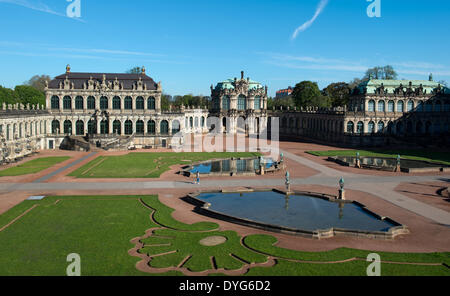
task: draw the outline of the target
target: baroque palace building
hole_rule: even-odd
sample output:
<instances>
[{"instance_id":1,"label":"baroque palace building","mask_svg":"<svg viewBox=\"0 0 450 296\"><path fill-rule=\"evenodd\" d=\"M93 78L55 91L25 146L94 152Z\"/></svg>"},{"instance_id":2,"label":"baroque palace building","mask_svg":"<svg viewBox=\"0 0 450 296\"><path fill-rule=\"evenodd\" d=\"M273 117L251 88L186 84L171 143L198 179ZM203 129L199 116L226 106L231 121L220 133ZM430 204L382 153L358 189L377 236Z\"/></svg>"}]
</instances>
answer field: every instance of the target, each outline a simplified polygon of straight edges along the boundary
<instances>
[{"instance_id":1,"label":"baroque palace building","mask_svg":"<svg viewBox=\"0 0 450 296\"><path fill-rule=\"evenodd\" d=\"M300 110L274 110L270 116L280 118L280 134L285 137L303 137L312 138L324 142L347 146L382 146L390 144L418 144L449 143L450 107L450 90L433 81L431 74L429 80L379 80L371 79L362 83L352 91L348 106L341 108L326 109L308 108Z\"/></svg>"}]
</instances>

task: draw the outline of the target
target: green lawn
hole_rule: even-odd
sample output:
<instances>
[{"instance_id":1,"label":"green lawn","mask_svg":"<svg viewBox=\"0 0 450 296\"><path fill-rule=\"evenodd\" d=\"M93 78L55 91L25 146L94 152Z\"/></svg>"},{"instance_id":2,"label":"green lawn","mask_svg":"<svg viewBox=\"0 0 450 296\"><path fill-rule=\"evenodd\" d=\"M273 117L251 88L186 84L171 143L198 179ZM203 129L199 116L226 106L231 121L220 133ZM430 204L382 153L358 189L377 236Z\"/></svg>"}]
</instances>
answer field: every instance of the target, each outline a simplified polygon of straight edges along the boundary
<instances>
[{"instance_id":1,"label":"green lawn","mask_svg":"<svg viewBox=\"0 0 450 296\"><path fill-rule=\"evenodd\" d=\"M0 216L0 229L32 207L37 206L0 233L0 276L29 275L64 275L69 264L66 260L67 254L76 253L81 256L81 271L84 276L125 275L148 275L137 270L134 265L141 259L129 255L128 251L135 246L129 242L132 238L143 236L149 228L159 228L148 238L142 240L144 247L140 249L140 253L154 255L163 254L150 261L150 266L158 268L179 266L185 258L189 258L182 266L192 271L203 271L212 269L211 257L218 269L234 270L242 268L247 262L258 263L266 262L269 255L277 258L275 267L254 267L246 275L351 275L364 276L369 262L358 261L335 264L318 264L294 262L291 260L324 261L332 261L343 260L355 257L364 259L370 251L347 249L343 248L328 252L301 252L275 247L276 238L265 235L251 235L244 238L244 244L240 243L242 239L235 231L219 231L217 223L203 222L190 225L179 222L172 217L173 210L160 202L156 196L67 196L63 197L48 197L41 201L25 201ZM443 265L436 266L406 265L382 263L382 275L450 275L449 269ZM378 252L384 261L419 263L450 263L450 253L405 254ZM207 247L200 244L200 240L211 236L221 236L227 239L225 243L217 246ZM162 275L182 275L181 271L173 271Z\"/></svg>"},{"instance_id":2,"label":"green lawn","mask_svg":"<svg viewBox=\"0 0 450 296\"><path fill-rule=\"evenodd\" d=\"M17 176L37 173L42 171L66 160L70 159L70 157L48 157L44 158L40 158L29 161L17 166L13 167L0 171L0 177L9 176Z\"/></svg>"},{"instance_id":3,"label":"green lawn","mask_svg":"<svg viewBox=\"0 0 450 296\"><path fill-rule=\"evenodd\" d=\"M402 158L406 159L417 160L432 162L437 162L446 164L450 165L450 152L435 152L424 149L418 150L402 150L374 149L372 150L341 150L319 151L308 151L306 152L312 155L321 157L338 156L356 156L356 153L359 152L361 156L374 157L379 157L396 158L400 154Z\"/></svg>"},{"instance_id":4,"label":"green lawn","mask_svg":"<svg viewBox=\"0 0 450 296\"><path fill-rule=\"evenodd\" d=\"M170 166L176 165L189 164L192 162L203 161L220 158L245 157L259 156L259 153L246 152L238 153L229 153L226 152L222 153L131 153L121 156L102 156L95 159L89 163L68 175L79 178L159 178L161 174L169 170Z\"/></svg>"}]
</instances>

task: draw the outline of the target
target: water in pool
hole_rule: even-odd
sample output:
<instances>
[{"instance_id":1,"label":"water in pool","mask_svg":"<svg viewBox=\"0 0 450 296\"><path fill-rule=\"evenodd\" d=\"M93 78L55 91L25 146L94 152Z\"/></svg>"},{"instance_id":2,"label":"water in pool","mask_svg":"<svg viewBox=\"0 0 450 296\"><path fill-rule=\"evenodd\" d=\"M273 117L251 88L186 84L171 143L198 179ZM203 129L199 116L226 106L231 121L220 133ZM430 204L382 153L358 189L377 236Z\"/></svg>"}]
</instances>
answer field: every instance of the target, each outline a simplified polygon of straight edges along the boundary
<instances>
[{"instance_id":1,"label":"water in pool","mask_svg":"<svg viewBox=\"0 0 450 296\"><path fill-rule=\"evenodd\" d=\"M386 232L390 228L394 226L392 223L380 220L366 212L360 207L351 203L340 203L330 202L319 198L297 195L292 195L287 198L285 195L271 191L267 192L233 193L205 193L198 196L200 200L211 203L210 209L224 214L263 223L302 230L312 231L333 228L331 227L351 230L382 231Z\"/></svg>"},{"instance_id":2,"label":"water in pool","mask_svg":"<svg viewBox=\"0 0 450 296\"><path fill-rule=\"evenodd\" d=\"M395 168L397 164L397 159L393 158L388 158L366 157L361 157L360 159L362 164L375 166L380 167L386 167ZM401 168L418 168L441 167L445 167L447 166L437 163L435 164L422 161L413 160L405 159L401 159ZM352 165L356 164L356 157L349 157L343 156L337 158Z\"/></svg>"},{"instance_id":3,"label":"water in pool","mask_svg":"<svg viewBox=\"0 0 450 296\"><path fill-rule=\"evenodd\" d=\"M240 172L254 172L259 169L260 163L259 157L254 159L236 159L234 160L230 159L214 161L206 162L193 166L192 170L189 171L195 175L198 171L200 174L219 173L230 173L234 171L239 173ZM274 165L274 161L269 158L264 159L265 167L266 169L270 168Z\"/></svg>"}]
</instances>

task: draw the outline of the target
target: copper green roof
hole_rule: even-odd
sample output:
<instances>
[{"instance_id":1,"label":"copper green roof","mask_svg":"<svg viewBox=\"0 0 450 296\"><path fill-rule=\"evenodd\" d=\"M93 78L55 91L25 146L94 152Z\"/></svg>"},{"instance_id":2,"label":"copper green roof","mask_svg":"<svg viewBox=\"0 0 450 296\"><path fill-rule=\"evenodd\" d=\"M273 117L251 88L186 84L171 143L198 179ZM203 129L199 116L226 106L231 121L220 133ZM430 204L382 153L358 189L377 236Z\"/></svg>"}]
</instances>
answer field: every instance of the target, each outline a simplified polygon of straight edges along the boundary
<instances>
[{"instance_id":1,"label":"copper green roof","mask_svg":"<svg viewBox=\"0 0 450 296\"><path fill-rule=\"evenodd\" d=\"M386 80L373 79L362 82L358 87L360 92L364 93L366 89L368 94L374 94L379 87L384 86L385 92L389 94L393 94L396 89L402 85L405 90L410 87L414 90L422 86L424 90L428 94L432 93L432 92L439 87L439 83L437 82L425 80ZM441 88L444 88L445 93L450 93L450 90L441 85Z\"/></svg>"},{"instance_id":2,"label":"copper green roof","mask_svg":"<svg viewBox=\"0 0 450 296\"><path fill-rule=\"evenodd\" d=\"M235 89L234 84L235 80L233 79L227 79L227 80L220 82L217 84L216 89ZM249 86L249 90L258 89L263 87L260 83L252 80L248 80Z\"/></svg>"}]
</instances>

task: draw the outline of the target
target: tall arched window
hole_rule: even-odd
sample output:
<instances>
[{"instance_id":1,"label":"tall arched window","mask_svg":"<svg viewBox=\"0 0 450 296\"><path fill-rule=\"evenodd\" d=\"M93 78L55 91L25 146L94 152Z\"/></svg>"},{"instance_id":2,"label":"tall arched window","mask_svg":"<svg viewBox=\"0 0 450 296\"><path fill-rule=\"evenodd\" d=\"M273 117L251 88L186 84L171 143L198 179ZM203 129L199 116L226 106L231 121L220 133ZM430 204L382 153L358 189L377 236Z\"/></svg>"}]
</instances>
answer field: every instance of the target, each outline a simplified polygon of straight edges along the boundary
<instances>
[{"instance_id":1,"label":"tall arched window","mask_svg":"<svg viewBox=\"0 0 450 296\"><path fill-rule=\"evenodd\" d=\"M412 134L413 132L413 126L412 122L408 121L406 126L407 126L406 128L407 134Z\"/></svg>"},{"instance_id":2,"label":"tall arched window","mask_svg":"<svg viewBox=\"0 0 450 296\"><path fill-rule=\"evenodd\" d=\"M100 99L100 110L107 110L109 106L108 105L108 98L104 96L103 95Z\"/></svg>"},{"instance_id":3,"label":"tall arched window","mask_svg":"<svg viewBox=\"0 0 450 296\"><path fill-rule=\"evenodd\" d=\"M434 124L434 128L433 130L434 134L440 134L441 132L441 126L440 122L435 122Z\"/></svg>"},{"instance_id":4,"label":"tall arched window","mask_svg":"<svg viewBox=\"0 0 450 296\"><path fill-rule=\"evenodd\" d=\"M195 128L198 128L199 126L199 118L197 117L195 117Z\"/></svg>"},{"instance_id":5,"label":"tall arched window","mask_svg":"<svg viewBox=\"0 0 450 296\"><path fill-rule=\"evenodd\" d=\"M59 110L60 108L60 100L58 96L52 96L51 101L51 109L55 110Z\"/></svg>"},{"instance_id":6,"label":"tall arched window","mask_svg":"<svg viewBox=\"0 0 450 296\"><path fill-rule=\"evenodd\" d=\"M442 111L442 107L441 100L440 102L439 100L435 102L435 106L434 111L436 112L440 112Z\"/></svg>"},{"instance_id":7,"label":"tall arched window","mask_svg":"<svg viewBox=\"0 0 450 296\"><path fill-rule=\"evenodd\" d=\"M224 96L223 98L222 96L222 109L225 111L230 110L230 98L228 96Z\"/></svg>"},{"instance_id":8,"label":"tall arched window","mask_svg":"<svg viewBox=\"0 0 450 296\"><path fill-rule=\"evenodd\" d=\"M72 133L72 122L68 120L64 121L64 134L68 134L71 135Z\"/></svg>"},{"instance_id":9,"label":"tall arched window","mask_svg":"<svg viewBox=\"0 0 450 296\"><path fill-rule=\"evenodd\" d=\"M347 124L347 133L352 133L353 135L354 131L354 123L351 121L350 120Z\"/></svg>"},{"instance_id":10,"label":"tall arched window","mask_svg":"<svg viewBox=\"0 0 450 296\"><path fill-rule=\"evenodd\" d=\"M377 128L377 132L380 133L381 133L385 130L384 129L385 126L383 121L380 121L378 124Z\"/></svg>"},{"instance_id":11,"label":"tall arched window","mask_svg":"<svg viewBox=\"0 0 450 296\"><path fill-rule=\"evenodd\" d=\"M427 121L425 125L425 133L429 135L430 134L431 134L432 125L430 121Z\"/></svg>"},{"instance_id":12,"label":"tall arched window","mask_svg":"<svg viewBox=\"0 0 450 296\"><path fill-rule=\"evenodd\" d=\"M398 135L402 135L404 132L403 124L402 122L398 122L396 126L396 132Z\"/></svg>"},{"instance_id":13,"label":"tall arched window","mask_svg":"<svg viewBox=\"0 0 450 296\"><path fill-rule=\"evenodd\" d=\"M245 110L247 109L246 102L246 97L244 95L240 95L238 98L238 102L237 102L238 104L237 109L240 110Z\"/></svg>"},{"instance_id":14,"label":"tall arched window","mask_svg":"<svg viewBox=\"0 0 450 296\"><path fill-rule=\"evenodd\" d=\"M144 110L144 98L142 97L137 97L136 100L136 110Z\"/></svg>"},{"instance_id":15,"label":"tall arched window","mask_svg":"<svg viewBox=\"0 0 450 296\"><path fill-rule=\"evenodd\" d=\"M124 101L124 109L127 110L132 110L133 105L132 100L133 99L129 96L127 96Z\"/></svg>"},{"instance_id":16,"label":"tall arched window","mask_svg":"<svg viewBox=\"0 0 450 296\"><path fill-rule=\"evenodd\" d=\"M428 100L427 102L426 100L425 107L425 111L428 112L432 112L433 110L433 105L431 101L432 100Z\"/></svg>"},{"instance_id":17,"label":"tall arched window","mask_svg":"<svg viewBox=\"0 0 450 296\"><path fill-rule=\"evenodd\" d=\"M82 96L77 96L75 100L75 109L78 110L83 110L84 108L84 103L83 99L84 100Z\"/></svg>"},{"instance_id":18,"label":"tall arched window","mask_svg":"<svg viewBox=\"0 0 450 296\"><path fill-rule=\"evenodd\" d=\"M261 108L261 98L262 97L258 96L256 98L255 96L254 105L254 109L256 110L260 110Z\"/></svg>"},{"instance_id":19,"label":"tall arched window","mask_svg":"<svg viewBox=\"0 0 450 296\"><path fill-rule=\"evenodd\" d=\"M140 134L143 135L144 133L144 122L142 120L138 120L136 123L136 134Z\"/></svg>"},{"instance_id":20,"label":"tall arched window","mask_svg":"<svg viewBox=\"0 0 450 296\"><path fill-rule=\"evenodd\" d=\"M149 122L148 120L148 125L147 130L148 128L148 134L153 135L157 134L156 133L156 124L154 120L150 120Z\"/></svg>"},{"instance_id":21,"label":"tall arched window","mask_svg":"<svg viewBox=\"0 0 450 296\"><path fill-rule=\"evenodd\" d=\"M378 107L377 111L380 112L385 112L385 102L384 100L380 100L379 102L378 100Z\"/></svg>"},{"instance_id":22,"label":"tall arched window","mask_svg":"<svg viewBox=\"0 0 450 296\"><path fill-rule=\"evenodd\" d=\"M375 102L374 100L370 100L368 103L368 112L375 112Z\"/></svg>"},{"instance_id":23,"label":"tall arched window","mask_svg":"<svg viewBox=\"0 0 450 296\"><path fill-rule=\"evenodd\" d=\"M23 136L23 126L21 122L19 125L19 138L22 138Z\"/></svg>"},{"instance_id":24,"label":"tall arched window","mask_svg":"<svg viewBox=\"0 0 450 296\"><path fill-rule=\"evenodd\" d=\"M357 128L357 133L359 134L363 134L364 132L364 123L360 121L359 123L358 121Z\"/></svg>"},{"instance_id":25,"label":"tall arched window","mask_svg":"<svg viewBox=\"0 0 450 296\"><path fill-rule=\"evenodd\" d=\"M87 109L90 110L95 110L96 108L95 97L91 96L89 96L87 100Z\"/></svg>"},{"instance_id":26,"label":"tall arched window","mask_svg":"<svg viewBox=\"0 0 450 296\"><path fill-rule=\"evenodd\" d=\"M419 112L423 112L424 110L424 106L423 101L418 101L417 107L417 111Z\"/></svg>"},{"instance_id":27,"label":"tall arched window","mask_svg":"<svg viewBox=\"0 0 450 296\"><path fill-rule=\"evenodd\" d=\"M109 121L107 120L102 120L100 123L100 134L105 135L109 134Z\"/></svg>"},{"instance_id":28,"label":"tall arched window","mask_svg":"<svg viewBox=\"0 0 450 296\"><path fill-rule=\"evenodd\" d=\"M76 123L76 135L84 135L84 122L82 120L78 120Z\"/></svg>"},{"instance_id":29,"label":"tall arched window","mask_svg":"<svg viewBox=\"0 0 450 296\"><path fill-rule=\"evenodd\" d=\"M162 122L161 120L160 129L160 134L163 135L168 135L169 131L169 126L168 121L164 120Z\"/></svg>"},{"instance_id":30,"label":"tall arched window","mask_svg":"<svg viewBox=\"0 0 450 296\"><path fill-rule=\"evenodd\" d=\"M121 108L121 98L117 96L116 95L113 99L113 110L120 110Z\"/></svg>"},{"instance_id":31,"label":"tall arched window","mask_svg":"<svg viewBox=\"0 0 450 296\"><path fill-rule=\"evenodd\" d=\"M395 105L394 100L393 102L392 100L388 102L388 112L394 112L394 109Z\"/></svg>"},{"instance_id":32,"label":"tall arched window","mask_svg":"<svg viewBox=\"0 0 450 296\"><path fill-rule=\"evenodd\" d=\"M190 127L191 129L195 126L194 125L193 117L190 117L189 121L190 119Z\"/></svg>"},{"instance_id":33,"label":"tall arched window","mask_svg":"<svg viewBox=\"0 0 450 296\"><path fill-rule=\"evenodd\" d=\"M414 102L411 100L409 100L407 104L407 112L412 112L414 109Z\"/></svg>"},{"instance_id":34,"label":"tall arched window","mask_svg":"<svg viewBox=\"0 0 450 296\"><path fill-rule=\"evenodd\" d=\"M201 127L205 127L205 117L202 116L201 119Z\"/></svg>"},{"instance_id":35,"label":"tall arched window","mask_svg":"<svg viewBox=\"0 0 450 296\"><path fill-rule=\"evenodd\" d=\"M444 103L444 107L443 111L445 112L449 112L450 110L450 100L446 100Z\"/></svg>"},{"instance_id":36,"label":"tall arched window","mask_svg":"<svg viewBox=\"0 0 450 296\"><path fill-rule=\"evenodd\" d=\"M133 122L131 120L127 120L125 123L125 135L132 135L133 133Z\"/></svg>"},{"instance_id":37,"label":"tall arched window","mask_svg":"<svg viewBox=\"0 0 450 296\"><path fill-rule=\"evenodd\" d=\"M121 135L121 122L119 120L115 120L113 123L113 133L119 135Z\"/></svg>"},{"instance_id":38,"label":"tall arched window","mask_svg":"<svg viewBox=\"0 0 450 296\"><path fill-rule=\"evenodd\" d=\"M404 112L404 102L401 100L400 99L397 103L397 112L402 113Z\"/></svg>"},{"instance_id":39,"label":"tall arched window","mask_svg":"<svg viewBox=\"0 0 450 296\"><path fill-rule=\"evenodd\" d=\"M97 121L92 119L88 122L88 134L93 135L97 134Z\"/></svg>"},{"instance_id":40,"label":"tall arched window","mask_svg":"<svg viewBox=\"0 0 450 296\"><path fill-rule=\"evenodd\" d=\"M419 121L418 123L417 121L416 128L416 133L418 134L422 134L423 132L423 125L421 121Z\"/></svg>"},{"instance_id":41,"label":"tall arched window","mask_svg":"<svg viewBox=\"0 0 450 296\"><path fill-rule=\"evenodd\" d=\"M59 134L60 132L60 122L57 120L53 120L52 123L52 134Z\"/></svg>"},{"instance_id":42,"label":"tall arched window","mask_svg":"<svg viewBox=\"0 0 450 296\"><path fill-rule=\"evenodd\" d=\"M150 110L155 110L156 108L156 101L154 97L149 97L147 100L147 104L148 106L146 107Z\"/></svg>"},{"instance_id":43,"label":"tall arched window","mask_svg":"<svg viewBox=\"0 0 450 296\"><path fill-rule=\"evenodd\" d=\"M372 120L370 123L369 121L368 128L368 133L374 133L375 131L375 124Z\"/></svg>"},{"instance_id":44,"label":"tall arched window","mask_svg":"<svg viewBox=\"0 0 450 296\"><path fill-rule=\"evenodd\" d=\"M181 128L180 123L178 120L174 120L172 123L172 134L174 135L180 132Z\"/></svg>"}]
</instances>

